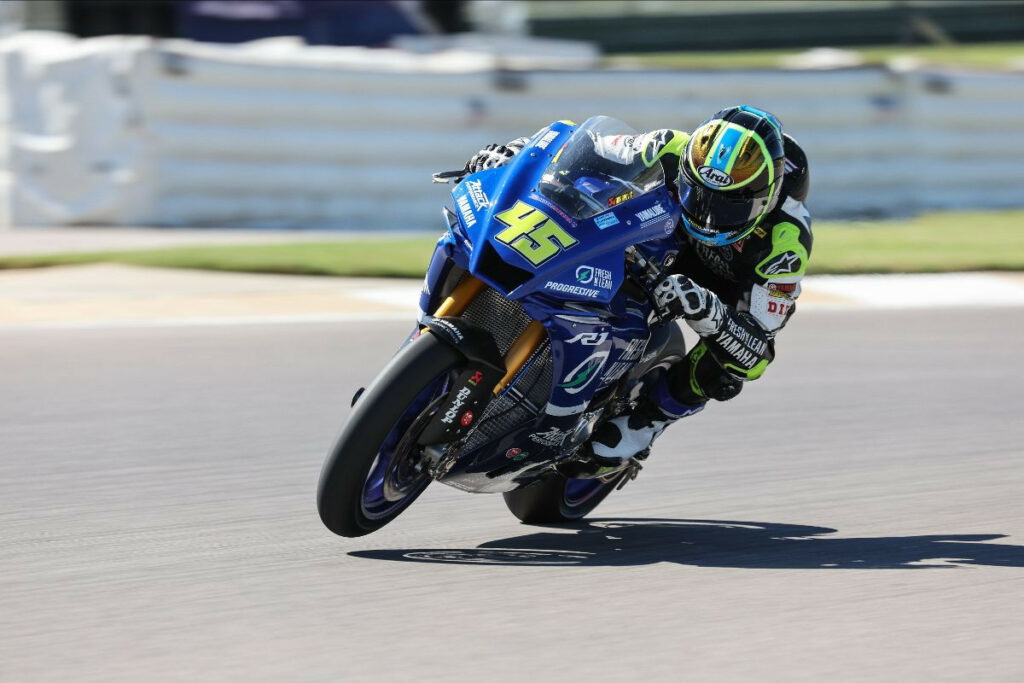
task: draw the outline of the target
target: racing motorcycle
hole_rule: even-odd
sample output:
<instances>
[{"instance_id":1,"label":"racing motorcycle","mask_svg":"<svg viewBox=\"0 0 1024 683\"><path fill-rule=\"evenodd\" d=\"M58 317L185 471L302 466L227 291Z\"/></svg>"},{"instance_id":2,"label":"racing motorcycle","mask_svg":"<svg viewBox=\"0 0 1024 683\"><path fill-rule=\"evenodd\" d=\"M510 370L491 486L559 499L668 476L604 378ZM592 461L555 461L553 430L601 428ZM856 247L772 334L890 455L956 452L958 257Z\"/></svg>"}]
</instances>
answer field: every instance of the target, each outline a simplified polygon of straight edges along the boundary
<instances>
[{"instance_id":1,"label":"racing motorcycle","mask_svg":"<svg viewBox=\"0 0 1024 683\"><path fill-rule=\"evenodd\" d=\"M435 480L472 493L501 492L510 511L525 523L556 523L580 519L638 474L647 452L615 466L604 465L590 456L587 441L601 422L629 412L665 369L686 355L681 329L661 315L650 293L680 250L673 234L680 210L667 189L661 164L645 165L638 155L601 154L609 141L628 146L636 132L615 119L598 115L580 125L561 120L542 130L505 166L470 174L463 170L434 174L435 182L453 181L454 208L442 209L447 229L438 241L426 273L416 328L376 379L353 398L353 408L324 465L318 485L318 512L328 530L348 538L373 532L397 517Z\"/></svg>"}]
</instances>

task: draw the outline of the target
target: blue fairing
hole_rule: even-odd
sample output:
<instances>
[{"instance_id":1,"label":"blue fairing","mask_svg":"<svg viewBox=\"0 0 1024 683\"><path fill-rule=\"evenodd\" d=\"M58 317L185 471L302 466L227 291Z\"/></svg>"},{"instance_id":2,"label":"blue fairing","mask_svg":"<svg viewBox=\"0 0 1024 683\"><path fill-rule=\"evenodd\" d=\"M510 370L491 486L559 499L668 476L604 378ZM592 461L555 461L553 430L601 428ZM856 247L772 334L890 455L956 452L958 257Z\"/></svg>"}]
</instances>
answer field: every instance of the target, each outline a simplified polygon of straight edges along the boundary
<instances>
[{"instance_id":1,"label":"blue fairing","mask_svg":"<svg viewBox=\"0 0 1024 683\"><path fill-rule=\"evenodd\" d=\"M509 298L519 301L528 315L544 325L551 341L552 387L548 403L533 422L461 457L442 481L474 491L508 491L542 470L560 453L558 448L527 439L535 432L572 430L594 394L615 382L641 359L650 336L648 303L622 291L626 247L634 246L660 264L679 249L671 235L679 218L679 208L664 185L662 170L626 165L598 156L589 149L596 133L630 133L623 123L597 116L578 127L561 121L538 133L507 166L469 175L452 190L455 212L448 212L449 231L441 237L428 270L420 310L429 314L438 304L442 286L453 265L468 271ZM534 230L519 242L521 249L510 246L518 224ZM516 447L530 453L522 461L511 464L505 452ZM560 155L571 156L569 169L584 168L584 172L571 174L558 166ZM644 186L614 176L629 173Z\"/></svg>"}]
</instances>

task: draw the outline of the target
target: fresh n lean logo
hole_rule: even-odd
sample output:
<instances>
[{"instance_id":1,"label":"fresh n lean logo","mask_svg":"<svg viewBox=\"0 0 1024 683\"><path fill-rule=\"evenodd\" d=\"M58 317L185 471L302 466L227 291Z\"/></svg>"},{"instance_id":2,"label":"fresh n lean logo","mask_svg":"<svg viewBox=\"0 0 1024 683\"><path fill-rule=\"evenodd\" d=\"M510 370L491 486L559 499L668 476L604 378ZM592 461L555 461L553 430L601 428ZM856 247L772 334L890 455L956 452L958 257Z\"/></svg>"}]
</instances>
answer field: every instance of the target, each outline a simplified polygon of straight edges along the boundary
<instances>
[{"instance_id":1,"label":"fresh n lean logo","mask_svg":"<svg viewBox=\"0 0 1024 683\"><path fill-rule=\"evenodd\" d=\"M588 284L593 281L594 275L594 268L589 266L579 266L576 271L576 281L581 284Z\"/></svg>"},{"instance_id":2,"label":"fresh n lean logo","mask_svg":"<svg viewBox=\"0 0 1024 683\"><path fill-rule=\"evenodd\" d=\"M586 359L568 373L558 387L564 389L569 394L575 394L581 392L598 376L609 355L606 350L595 354Z\"/></svg>"}]
</instances>

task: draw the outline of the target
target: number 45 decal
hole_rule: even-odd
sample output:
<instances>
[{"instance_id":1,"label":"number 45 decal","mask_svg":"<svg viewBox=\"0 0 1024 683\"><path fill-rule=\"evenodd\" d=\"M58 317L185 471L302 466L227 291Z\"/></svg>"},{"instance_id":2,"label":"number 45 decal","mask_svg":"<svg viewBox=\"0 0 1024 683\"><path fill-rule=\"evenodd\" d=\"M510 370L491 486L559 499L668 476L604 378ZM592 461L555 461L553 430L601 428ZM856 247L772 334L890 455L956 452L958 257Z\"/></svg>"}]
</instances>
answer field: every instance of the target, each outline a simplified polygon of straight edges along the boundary
<instances>
[{"instance_id":1,"label":"number 45 decal","mask_svg":"<svg viewBox=\"0 0 1024 683\"><path fill-rule=\"evenodd\" d=\"M513 207L495 215L494 218L509 227L495 235L495 239L515 250L536 267L558 254L561 249L567 249L579 243L560 226L541 211L519 200Z\"/></svg>"}]
</instances>

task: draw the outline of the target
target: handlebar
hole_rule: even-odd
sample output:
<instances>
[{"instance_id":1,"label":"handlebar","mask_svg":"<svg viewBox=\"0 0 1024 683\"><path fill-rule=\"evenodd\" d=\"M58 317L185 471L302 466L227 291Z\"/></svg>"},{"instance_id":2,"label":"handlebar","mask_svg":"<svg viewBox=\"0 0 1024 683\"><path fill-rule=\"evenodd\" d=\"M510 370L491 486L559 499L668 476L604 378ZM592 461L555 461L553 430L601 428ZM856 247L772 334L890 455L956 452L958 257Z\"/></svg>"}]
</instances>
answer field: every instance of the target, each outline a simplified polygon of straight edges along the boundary
<instances>
[{"instance_id":1,"label":"handlebar","mask_svg":"<svg viewBox=\"0 0 1024 683\"><path fill-rule=\"evenodd\" d=\"M664 270L645 257L635 247L631 246L626 249L626 261L644 294L647 298L657 318L663 322L671 319L665 315L655 299L652 292L655 287L662 282L665 277Z\"/></svg>"}]
</instances>

